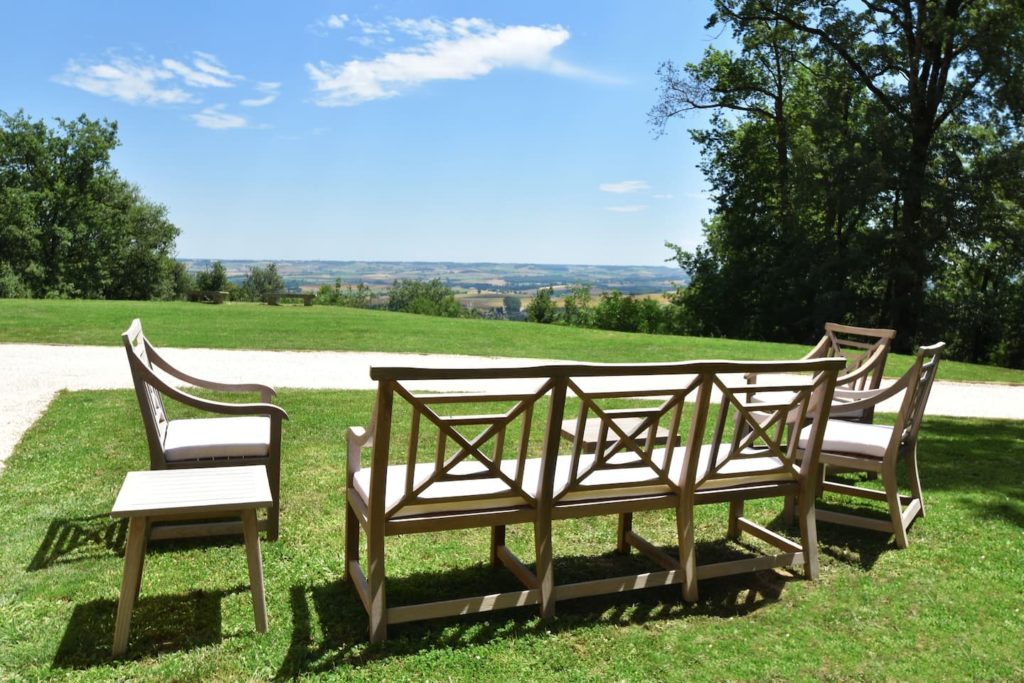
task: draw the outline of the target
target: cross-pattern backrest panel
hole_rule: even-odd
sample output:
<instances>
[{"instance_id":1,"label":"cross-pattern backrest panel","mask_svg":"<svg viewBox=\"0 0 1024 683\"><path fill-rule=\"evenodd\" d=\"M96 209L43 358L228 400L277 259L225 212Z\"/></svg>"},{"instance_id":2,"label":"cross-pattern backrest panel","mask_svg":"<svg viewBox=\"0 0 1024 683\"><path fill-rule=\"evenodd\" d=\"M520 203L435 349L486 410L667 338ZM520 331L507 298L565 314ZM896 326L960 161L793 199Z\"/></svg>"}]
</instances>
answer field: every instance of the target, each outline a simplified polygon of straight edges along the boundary
<instances>
[{"instance_id":1,"label":"cross-pattern backrest panel","mask_svg":"<svg viewBox=\"0 0 1024 683\"><path fill-rule=\"evenodd\" d=\"M701 445L688 450L689 483L693 486L727 485L739 477L747 484L795 479L816 465L799 451L796 433L809 422L814 430L822 414L827 415L835 378L820 366L800 374L788 373L782 380L755 385L739 383L732 377L716 373L706 378L704 391L711 397L706 405L698 405L694 429L695 441ZM751 459L758 459L757 467L749 467ZM832 362L833 373L840 365ZM738 467L742 459L749 466Z\"/></svg>"},{"instance_id":2,"label":"cross-pattern backrest panel","mask_svg":"<svg viewBox=\"0 0 1024 683\"><path fill-rule=\"evenodd\" d=\"M683 447L689 426L685 416L688 401L694 401L701 376L698 368L696 373L678 374L658 378L657 388L650 388L650 378L618 376L612 384L586 377L570 378L567 385L569 402L576 405L576 428L569 441L569 453L559 459L556 470L555 498L568 498L584 492L592 494L605 490L628 494L628 488L645 489L660 486L677 491Z\"/></svg>"},{"instance_id":3,"label":"cross-pattern backrest panel","mask_svg":"<svg viewBox=\"0 0 1024 683\"><path fill-rule=\"evenodd\" d=\"M377 421L390 412L391 432L386 443L375 441L374 466L392 467L385 482L387 503L385 514L391 517L411 508L456 505L469 501L485 501L505 507L533 505L537 494L537 470L527 471L528 459L538 453L543 438L542 429L547 420L537 420L538 411L543 417L549 398L551 382L540 380L531 389L485 393L431 393L413 390L410 383L399 381L383 383L378 394Z\"/></svg>"}]
</instances>

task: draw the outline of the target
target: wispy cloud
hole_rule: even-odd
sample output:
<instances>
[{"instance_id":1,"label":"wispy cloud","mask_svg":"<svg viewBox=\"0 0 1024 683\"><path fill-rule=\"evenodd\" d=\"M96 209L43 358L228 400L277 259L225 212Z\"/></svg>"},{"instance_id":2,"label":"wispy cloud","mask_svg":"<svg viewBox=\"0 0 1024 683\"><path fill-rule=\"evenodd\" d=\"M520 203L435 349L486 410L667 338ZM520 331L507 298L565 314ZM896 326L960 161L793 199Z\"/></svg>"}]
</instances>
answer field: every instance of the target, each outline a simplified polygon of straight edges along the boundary
<instances>
[{"instance_id":1,"label":"wispy cloud","mask_svg":"<svg viewBox=\"0 0 1024 683\"><path fill-rule=\"evenodd\" d=\"M279 95L279 91L281 84L276 82L261 82L256 85L257 91L264 93L263 97L246 99L241 100L240 104L247 107L260 107L268 105L275 101Z\"/></svg>"},{"instance_id":2,"label":"wispy cloud","mask_svg":"<svg viewBox=\"0 0 1024 683\"><path fill-rule=\"evenodd\" d=\"M610 183L603 183L598 186L598 189L603 192L614 193L632 193L649 189L649 184L643 180L625 180L625 181Z\"/></svg>"},{"instance_id":3,"label":"wispy cloud","mask_svg":"<svg viewBox=\"0 0 1024 683\"><path fill-rule=\"evenodd\" d=\"M92 64L82 64L70 59L62 73L53 78L58 83L77 88L96 95L115 98L128 103L159 104L176 104L196 101L195 97L174 83L175 75L172 71L147 61L137 61L115 56L108 63Z\"/></svg>"},{"instance_id":4,"label":"wispy cloud","mask_svg":"<svg viewBox=\"0 0 1024 683\"><path fill-rule=\"evenodd\" d=\"M167 58L161 61L162 66L180 77L187 86L203 88L209 87L226 88L234 87L236 81L245 80L242 76L233 74L223 67L215 56L201 52L195 52L191 67L179 61Z\"/></svg>"},{"instance_id":5,"label":"wispy cloud","mask_svg":"<svg viewBox=\"0 0 1024 683\"><path fill-rule=\"evenodd\" d=\"M186 89L225 88L233 87L244 78L227 70L214 55L202 52L194 52L190 64L175 59L165 58L159 61L147 56L130 58L114 54L107 62L85 63L70 59L63 72L53 78L56 82L104 97L111 97L131 104L175 104L196 102L200 99Z\"/></svg>"},{"instance_id":6,"label":"wispy cloud","mask_svg":"<svg viewBox=\"0 0 1024 683\"><path fill-rule=\"evenodd\" d=\"M224 104L220 104L205 108L199 112L191 115L199 127L214 129L224 129L243 128L248 126L248 122L246 118L239 115L228 113Z\"/></svg>"},{"instance_id":7,"label":"wispy cloud","mask_svg":"<svg viewBox=\"0 0 1024 683\"><path fill-rule=\"evenodd\" d=\"M618 213L634 213L641 212L647 209L647 205L637 204L629 205L612 206L606 207L606 210Z\"/></svg>"},{"instance_id":8,"label":"wispy cloud","mask_svg":"<svg viewBox=\"0 0 1024 683\"><path fill-rule=\"evenodd\" d=\"M417 86L436 80L469 80L487 75L496 69L519 68L572 77L586 77L586 70L565 63L552 56L553 50L570 39L570 32L561 26L496 26L485 20L476 18L460 18L449 22L433 19L394 19L378 24L354 20L364 42L372 43L375 37L392 38L391 33L398 32L419 42L413 46L390 52L372 60L354 59L340 64L322 61L317 65L306 63L306 69L315 86L315 104L326 107L351 106L374 100L396 97Z\"/></svg>"}]
</instances>

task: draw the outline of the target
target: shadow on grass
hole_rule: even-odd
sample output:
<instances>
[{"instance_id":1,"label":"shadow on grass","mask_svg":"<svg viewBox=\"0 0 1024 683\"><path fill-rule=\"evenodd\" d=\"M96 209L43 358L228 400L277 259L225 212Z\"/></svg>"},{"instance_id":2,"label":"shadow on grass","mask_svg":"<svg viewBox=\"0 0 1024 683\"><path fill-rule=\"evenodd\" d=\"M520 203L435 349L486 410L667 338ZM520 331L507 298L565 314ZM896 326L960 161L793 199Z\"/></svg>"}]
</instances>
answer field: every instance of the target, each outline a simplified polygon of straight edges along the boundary
<instances>
[{"instance_id":1,"label":"shadow on grass","mask_svg":"<svg viewBox=\"0 0 1024 683\"><path fill-rule=\"evenodd\" d=\"M926 504L929 490L972 491L996 491L1024 501L1024 434L1021 421L960 419L929 416L922 425L918 456Z\"/></svg>"},{"instance_id":2,"label":"shadow on grass","mask_svg":"<svg viewBox=\"0 0 1024 683\"><path fill-rule=\"evenodd\" d=\"M57 565L81 561L88 559L105 558L113 554L123 557L127 528L127 519L114 520L108 515L94 515L85 517L69 518L60 518L52 520L36 553L27 567L27 571L37 571Z\"/></svg>"},{"instance_id":3,"label":"shadow on grass","mask_svg":"<svg viewBox=\"0 0 1024 683\"><path fill-rule=\"evenodd\" d=\"M220 642L222 638L221 629L221 603L225 596L239 592L248 592L248 585L225 591L198 591L186 594L143 597L138 600L133 611L129 639L128 659L139 659L167 652L191 649ZM118 601L105 599L92 601L75 607L55 656L53 668L82 669L109 663L112 658L111 652Z\"/></svg>"},{"instance_id":4,"label":"shadow on grass","mask_svg":"<svg viewBox=\"0 0 1024 683\"><path fill-rule=\"evenodd\" d=\"M797 575L768 571L701 581L699 602L691 605L682 601L682 586L676 585L557 602L557 618L551 622L540 622L536 605L471 615L428 620L389 626L387 642L372 646L367 641L368 619L354 588L343 580L321 585L296 585L290 589L293 629L289 650L274 678L280 680L328 672L340 667L358 667L376 660L434 650L467 648L502 639L514 640L532 634L557 633L597 625L634 625L695 616L727 618L749 614L779 600L785 585ZM387 580L388 601L391 606L521 589L519 584L506 570L481 564L473 567L433 572L422 572ZM659 569L635 553L625 556L611 553L595 557L562 557L555 561L555 579L560 584ZM721 544L698 544L698 556L702 562L746 556L734 548L726 548Z\"/></svg>"}]
</instances>

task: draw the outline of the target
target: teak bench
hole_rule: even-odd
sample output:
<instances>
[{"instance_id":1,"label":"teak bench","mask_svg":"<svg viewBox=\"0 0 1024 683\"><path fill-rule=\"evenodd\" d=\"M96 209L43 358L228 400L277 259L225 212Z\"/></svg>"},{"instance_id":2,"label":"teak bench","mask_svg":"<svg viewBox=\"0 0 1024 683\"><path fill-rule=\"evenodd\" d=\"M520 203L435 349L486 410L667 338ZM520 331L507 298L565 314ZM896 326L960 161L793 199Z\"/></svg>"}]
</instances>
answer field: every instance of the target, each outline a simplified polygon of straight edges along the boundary
<instances>
[{"instance_id":1,"label":"teak bench","mask_svg":"<svg viewBox=\"0 0 1024 683\"><path fill-rule=\"evenodd\" d=\"M815 476L823 429L842 358L778 362L705 361L669 364L603 365L572 364L508 369L373 368L370 375L379 385L369 428L351 427L347 435L346 577L352 581L368 614L370 642L386 639L388 624L537 604L543 619L552 617L558 600L682 583L684 600L697 600L697 579L799 564L810 579L818 573L814 510ZM521 590L411 605L388 606L385 589L385 540L390 535L485 527L491 528L491 564L506 566L523 585ZM553 571L552 523L558 519L618 514L618 551L638 550L659 565L661 570L559 585ZM743 531L779 549L778 554L698 565L694 542L693 511L695 504L729 502L728 536L736 540ZM800 542L796 542L742 517L745 499L794 496L799 504ZM633 513L657 509L675 510L679 552L665 553L633 530ZM505 526L519 522L533 525L536 560L532 570L505 546ZM579 429L568 442L561 439L564 419L600 420L597 432ZM476 379L486 391L458 394L444 386ZM749 385L744 377L785 374L769 384ZM360 531L367 536L367 572L360 563ZM793 427L801 427L805 451L799 451ZM363 468L362 449L370 449L369 467Z\"/></svg>"}]
</instances>

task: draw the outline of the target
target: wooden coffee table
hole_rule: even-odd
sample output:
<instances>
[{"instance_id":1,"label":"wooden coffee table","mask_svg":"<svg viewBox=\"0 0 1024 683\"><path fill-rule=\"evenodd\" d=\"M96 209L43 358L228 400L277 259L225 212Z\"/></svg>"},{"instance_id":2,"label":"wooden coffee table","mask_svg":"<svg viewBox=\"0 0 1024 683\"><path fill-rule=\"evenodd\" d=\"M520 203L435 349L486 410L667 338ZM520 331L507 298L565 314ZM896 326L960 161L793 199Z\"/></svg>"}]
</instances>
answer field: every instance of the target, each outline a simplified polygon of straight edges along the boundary
<instances>
[{"instance_id":1,"label":"wooden coffee table","mask_svg":"<svg viewBox=\"0 0 1024 683\"><path fill-rule=\"evenodd\" d=\"M129 520L124 569L114 634L113 654L116 658L126 652L132 611L139 592L145 554L153 523L225 516L236 516L240 518L246 546L250 584L257 632L267 631L267 620L262 563L256 519L256 510L270 507L273 503L265 467L255 466L218 467L130 472L126 476L110 516Z\"/></svg>"}]
</instances>

